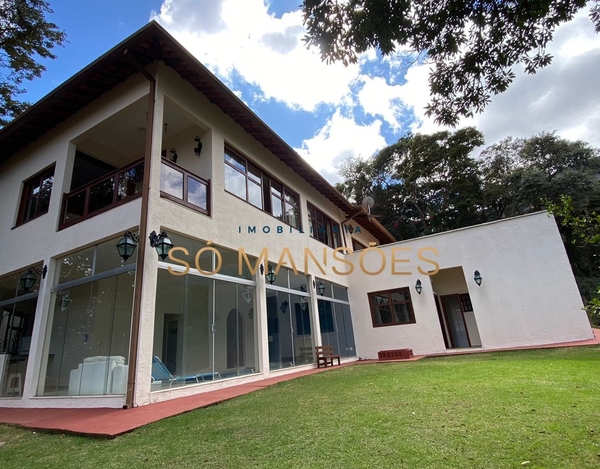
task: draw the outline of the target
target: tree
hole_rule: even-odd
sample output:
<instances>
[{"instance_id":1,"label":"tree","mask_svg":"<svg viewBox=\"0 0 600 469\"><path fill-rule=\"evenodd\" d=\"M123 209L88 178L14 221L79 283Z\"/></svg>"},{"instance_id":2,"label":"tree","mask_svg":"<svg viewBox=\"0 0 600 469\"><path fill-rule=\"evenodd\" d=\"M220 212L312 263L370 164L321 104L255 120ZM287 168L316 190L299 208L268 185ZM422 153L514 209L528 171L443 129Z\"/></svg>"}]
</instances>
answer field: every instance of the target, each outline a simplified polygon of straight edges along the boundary
<instances>
[{"instance_id":1,"label":"tree","mask_svg":"<svg viewBox=\"0 0 600 469\"><path fill-rule=\"evenodd\" d=\"M474 148L483 144L483 135L474 128L466 128L451 132L439 132L429 135L409 135L380 151L374 159L365 161L357 159L347 160L342 167L341 173L346 182L337 186L342 193L358 202L366 195L372 195L376 201L376 212L381 223L398 239L406 239L476 224L484 221L481 203L482 198L480 174L477 161L469 156Z\"/></svg>"},{"instance_id":2,"label":"tree","mask_svg":"<svg viewBox=\"0 0 600 469\"><path fill-rule=\"evenodd\" d=\"M593 246L597 247L600 243L600 215L594 211L590 213L575 209L571 196L561 196L558 203L548 202L548 209L557 219L562 227L569 228L573 235L572 244L581 244L585 246ZM592 326L596 327L600 327L600 288L598 284L600 280L597 276L586 279L577 279L582 296L586 304L585 309L588 314ZM592 291L592 284L594 287Z\"/></svg>"},{"instance_id":3,"label":"tree","mask_svg":"<svg viewBox=\"0 0 600 469\"><path fill-rule=\"evenodd\" d=\"M51 51L55 46L60 45L65 41L66 35L53 23L46 21L45 15L53 12L45 0L2 0L0 4L0 125L4 125L12 119L16 117L28 107L29 103L19 101L15 96L25 91L20 87L24 80L30 80L40 77L45 68L38 60L50 58L54 60L55 56Z\"/></svg>"},{"instance_id":4,"label":"tree","mask_svg":"<svg viewBox=\"0 0 600 469\"><path fill-rule=\"evenodd\" d=\"M342 61L345 65L357 61L357 55L375 47L385 56L402 49L407 55L426 54L432 66L429 82L432 99L427 108L427 114L435 117L436 122L455 126L461 116L472 116L474 112L481 112L490 101L491 96L505 91L514 79L513 67L523 65L526 73L532 74L551 63L552 57L545 51L557 26L569 20L586 5L586 0L545 0L511 1L484 0L473 2L449 0L303 0L304 23L308 31L306 44L319 47L323 59L327 61ZM594 0L590 13L596 32L600 32L600 0Z\"/></svg>"}]
</instances>

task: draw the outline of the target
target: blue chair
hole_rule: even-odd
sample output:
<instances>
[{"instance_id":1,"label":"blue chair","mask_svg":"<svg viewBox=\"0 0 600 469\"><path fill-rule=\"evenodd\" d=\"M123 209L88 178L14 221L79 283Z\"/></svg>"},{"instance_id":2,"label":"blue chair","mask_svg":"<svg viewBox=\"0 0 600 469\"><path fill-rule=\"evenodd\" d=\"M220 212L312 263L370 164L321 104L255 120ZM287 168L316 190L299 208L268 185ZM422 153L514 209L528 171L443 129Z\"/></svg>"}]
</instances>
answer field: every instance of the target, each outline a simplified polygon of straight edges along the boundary
<instances>
[{"instance_id":1,"label":"blue chair","mask_svg":"<svg viewBox=\"0 0 600 469\"><path fill-rule=\"evenodd\" d=\"M151 378L152 382L158 381L162 383L164 381L168 381L171 388L173 382L177 381L179 377L172 375L168 369L160 359L159 357L153 355L152 362L152 369Z\"/></svg>"},{"instance_id":2,"label":"blue chair","mask_svg":"<svg viewBox=\"0 0 600 469\"><path fill-rule=\"evenodd\" d=\"M180 381L189 382L193 381L197 383L204 381L212 380L215 378L222 378L218 372L212 373L197 373L184 376L173 376L168 369L160 359L159 357L153 355L152 362L152 371L151 378L152 382L158 382L169 381L169 387L171 387L174 382Z\"/></svg>"}]
</instances>

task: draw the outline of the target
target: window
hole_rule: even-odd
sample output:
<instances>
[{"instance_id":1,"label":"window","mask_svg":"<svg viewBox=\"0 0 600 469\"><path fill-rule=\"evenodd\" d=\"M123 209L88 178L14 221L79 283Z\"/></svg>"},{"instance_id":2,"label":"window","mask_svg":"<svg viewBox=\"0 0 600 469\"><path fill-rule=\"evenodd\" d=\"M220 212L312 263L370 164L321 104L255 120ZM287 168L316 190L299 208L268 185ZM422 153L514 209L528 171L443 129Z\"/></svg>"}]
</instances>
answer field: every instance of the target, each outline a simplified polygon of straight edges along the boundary
<instances>
[{"instance_id":1,"label":"window","mask_svg":"<svg viewBox=\"0 0 600 469\"><path fill-rule=\"evenodd\" d=\"M175 201L188 207L209 215L209 182L162 158L161 179L160 188L162 197Z\"/></svg>"},{"instance_id":2,"label":"window","mask_svg":"<svg viewBox=\"0 0 600 469\"><path fill-rule=\"evenodd\" d=\"M373 293L368 293L373 325L375 327L416 323L413 311L409 288L402 288L393 290Z\"/></svg>"},{"instance_id":3,"label":"window","mask_svg":"<svg viewBox=\"0 0 600 469\"><path fill-rule=\"evenodd\" d=\"M21 200L21 204L17 224L21 224L35 218L48 212L51 191L53 183L54 164L51 167L37 174L23 183L23 190Z\"/></svg>"},{"instance_id":4,"label":"window","mask_svg":"<svg viewBox=\"0 0 600 469\"><path fill-rule=\"evenodd\" d=\"M309 204L308 206L309 222L309 228L310 236L333 248L337 248L341 246L340 225L314 207Z\"/></svg>"},{"instance_id":5,"label":"window","mask_svg":"<svg viewBox=\"0 0 600 469\"><path fill-rule=\"evenodd\" d=\"M225 189L229 192L270 214L287 224L300 230L299 196L284 185L265 174L232 150L226 147L224 152L225 172Z\"/></svg>"},{"instance_id":6,"label":"window","mask_svg":"<svg viewBox=\"0 0 600 469\"><path fill-rule=\"evenodd\" d=\"M464 294L459 294L459 297L461 304L463 312L472 312L473 308L470 297L468 293Z\"/></svg>"},{"instance_id":7,"label":"window","mask_svg":"<svg viewBox=\"0 0 600 469\"><path fill-rule=\"evenodd\" d=\"M362 250L366 248L367 247L355 239L353 237L352 239L352 243L353 251L357 251Z\"/></svg>"}]
</instances>

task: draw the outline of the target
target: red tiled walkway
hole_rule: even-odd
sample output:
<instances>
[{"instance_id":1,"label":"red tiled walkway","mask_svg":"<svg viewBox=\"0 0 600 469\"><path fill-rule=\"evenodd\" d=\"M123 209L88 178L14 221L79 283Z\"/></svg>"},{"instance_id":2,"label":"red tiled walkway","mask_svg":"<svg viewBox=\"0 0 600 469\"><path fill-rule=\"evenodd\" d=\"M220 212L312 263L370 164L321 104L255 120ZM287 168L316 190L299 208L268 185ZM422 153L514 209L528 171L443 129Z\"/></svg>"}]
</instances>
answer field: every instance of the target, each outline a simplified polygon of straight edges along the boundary
<instances>
[{"instance_id":1,"label":"red tiled walkway","mask_svg":"<svg viewBox=\"0 0 600 469\"><path fill-rule=\"evenodd\" d=\"M20 425L28 428L58 432L73 433L90 436L114 437L131 431L144 425L169 417L225 401L277 383L332 369L333 368L306 370L270 378L255 382L190 396L130 409L110 409L106 408L86 409L26 409L0 408L0 423ZM541 346L524 347L501 349L507 350L568 347L573 346L600 345L600 329L593 329L594 339ZM383 363L376 360L368 360L341 365L346 366L358 363ZM475 353L501 351L497 349L493 350L483 350L479 349L463 353ZM441 355L449 356L457 353L449 353ZM414 360L425 357L415 357L409 360Z\"/></svg>"}]
</instances>

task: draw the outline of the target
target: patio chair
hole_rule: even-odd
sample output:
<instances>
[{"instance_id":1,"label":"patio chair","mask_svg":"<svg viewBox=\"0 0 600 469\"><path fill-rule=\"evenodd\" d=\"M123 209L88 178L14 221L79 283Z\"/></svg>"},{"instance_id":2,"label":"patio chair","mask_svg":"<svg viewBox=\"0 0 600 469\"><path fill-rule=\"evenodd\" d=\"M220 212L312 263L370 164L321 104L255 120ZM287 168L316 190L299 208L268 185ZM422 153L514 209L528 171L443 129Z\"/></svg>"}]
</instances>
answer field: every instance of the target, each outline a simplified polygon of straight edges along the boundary
<instances>
[{"instance_id":1,"label":"patio chair","mask_svg":"<svg viewBox=\"0 0 600 469\"><path fill-rule=\"evenodd\" d=\"M184 376L173 376L158 356L153 356L152 361L152 370L151 379L153 383L167 381L169 382L169 387L171 387L174 382L180 381L189 382L193 381L197 383L214 379L215 378L221 378L220 372L210 373L196 373Z\"/></svg>"},{"instance_id":2,"label":"patio chair","mask_svg":"<svg viewBox=\"0 0 600 469\"><path fill-rule=\"evenodd\" d=\"M152 363L151 382L159 382L168 381L171 388L173 382L177 381L179 377L177 376L173 376L158 356L153 356Z\"/></svg>"}]
</instances>

